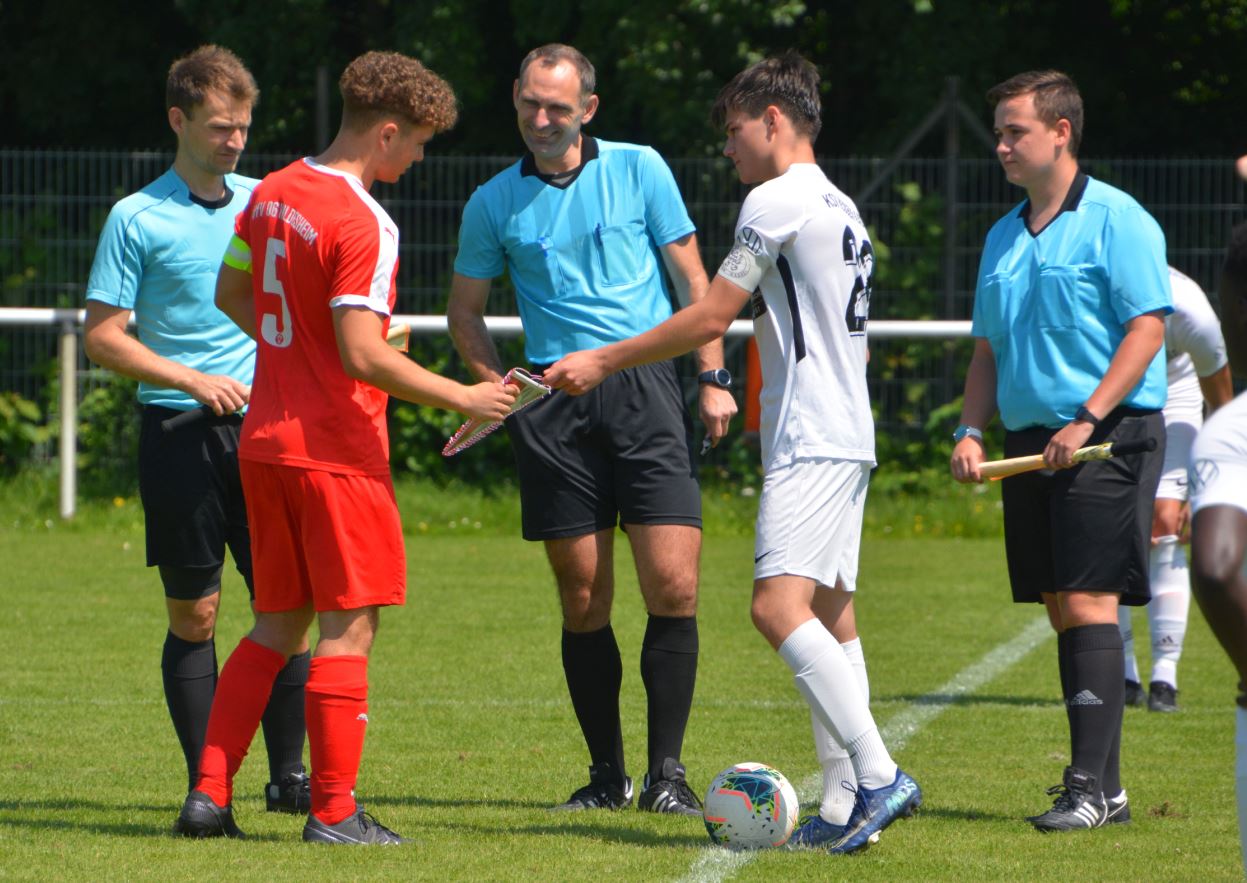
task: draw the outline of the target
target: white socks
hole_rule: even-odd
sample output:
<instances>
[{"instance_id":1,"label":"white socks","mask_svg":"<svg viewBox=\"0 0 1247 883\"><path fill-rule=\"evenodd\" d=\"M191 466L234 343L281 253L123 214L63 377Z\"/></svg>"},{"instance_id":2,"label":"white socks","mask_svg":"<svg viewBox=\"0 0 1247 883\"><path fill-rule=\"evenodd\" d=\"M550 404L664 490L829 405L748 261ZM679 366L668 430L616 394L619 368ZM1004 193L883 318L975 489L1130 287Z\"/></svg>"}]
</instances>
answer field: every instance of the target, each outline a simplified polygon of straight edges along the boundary
<instances>
[{"instance_id":1,"label":"white socks","mask_svg":"<svg viewBox=\"0 0 1247 883\"><path fill-rule=\"evenodd\" d=\"M1118 625L1122 636L1124 661L1124 680L1141 683L1134 647L1132 619L1132 607L1118 604Z\"/></svg>"},{"instance_id":2,"label":"white socks","mask_svg":"<svg viewBox=\"0 0 1247 883\"><path fill-rule=\"evenodd\" d=\"M1149 575L1152 598L1146 608L1151 643L1152 669L1151 681L1160 681L1176 688L1176 667L1181 654L1188 621L1191 594L1187 551L1175 535L1159 536L1149 555ZM1140 676L1134 649L1131 608L1118 605L1119 629L1122 635L1125 667L1124 679L1147 685Z\"/></svg>"},{"instance_id":3,"label":"white socks","mask_svg":"<svg viewBox=\"0 0 1247 883\"><path fill-rule=\"evenodd\" d=\"M784 641L777 652L794 673L794 682L810 706L813 713L836 742L847 750L857 785L872 789L889 785L894 781L897 769L881 739L859 682L859 676L845 651L816 617L798 626Z\"/></svg>"},{"instance_id":4,"label":"white socks","mask_svg":"<svg viewBox=\"0 0 1247 883\"><path fill-rule=\"evenodd\" d=\"M1152 599L1147 607L1152 649L1152 681L1160 681L1176 688L1176 666L1181 655L1188 619L1191 594L1186 550L1173 535L1159 538L1150 555L1150 575Z\"/></svg>"},{"instance_id":5,"label":"white socks","mask_svg":"<svg viewBox=\"0 0 1247 883\"><path fill-rule=\"evenodd\" d=\"M816 753L823 770L823 788L819 814L826 822L837 825L846 825L854 804L856 775L849 754L835 739L821 722L817 714L811 709L811 719ZM840 645L851 665L861 692L869 705L869 683L860 639L856 638Z\"/></svg>"}]
</instances>

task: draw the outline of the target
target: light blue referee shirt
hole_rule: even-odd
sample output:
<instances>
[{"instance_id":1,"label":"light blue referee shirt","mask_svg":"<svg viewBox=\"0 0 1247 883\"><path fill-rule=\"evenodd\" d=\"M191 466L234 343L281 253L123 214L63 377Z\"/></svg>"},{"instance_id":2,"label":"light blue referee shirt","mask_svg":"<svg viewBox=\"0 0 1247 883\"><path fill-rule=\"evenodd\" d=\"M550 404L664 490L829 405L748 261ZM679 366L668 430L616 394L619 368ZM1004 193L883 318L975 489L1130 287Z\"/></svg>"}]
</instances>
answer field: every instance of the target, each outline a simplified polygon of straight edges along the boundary
<instances>
[{"instance_id":1,"label":"light blue referee shirt","mask_svg":"<svg viewBox=\"0 0 1247 883\"><path fill-rule=\"evenodd\" d=\"M1011 431L1039 425L1056 428L1067 424L1102 380L1126 332L1125 322L1151 311L1173 312L1164 236L1157 222L1128 194L1079 173L1058 215L1035 236L1027 229L1028 200L994 224L987 237L981 261L974 305L972 335L988 340L996 360L997 402L1003 425ZM1163 347L1149 365L1143 378L1125 397L1121 406L1143 409L1161 409L1166 397L1166 361Z\"/></svg>"},{"instance_id":2,"label":"light blue referee shirt","mask_svg":"<svg viewBox=\"0 0 1247 883\"><path fill-rule=\"evenodd\" d=\"M584 137L580 172L562 186L539 174L531 154L478 187L465 207L454 268L459 275L488 280L509 271L526 336L526 356L532 364L546 365L573 351L597 347L643 333L670 316L672 309L658 249L695 231L668 166L653 148Z\"/></svg>"},{"instance_id":3,"label":"light blue referee shirt","mask_svg":"<svg viewBox=\"0 0 1247 883\"><path fill-rule=\"evenodd\" d=\"M214 305L217 274L233 231L235 216L245 208L258 180L234 174L224 176L229 193L219 204L207 204L195 196L172 168L138 192L121 199L111 210L101 233L87 287L86 299L134 311L139 340L154 353L204 373L227 375L249 385L253 380L255 343ZM186 393L139 382L138 399L143 403L184 410L200 405Z\"/></svg>"}]
</instances>

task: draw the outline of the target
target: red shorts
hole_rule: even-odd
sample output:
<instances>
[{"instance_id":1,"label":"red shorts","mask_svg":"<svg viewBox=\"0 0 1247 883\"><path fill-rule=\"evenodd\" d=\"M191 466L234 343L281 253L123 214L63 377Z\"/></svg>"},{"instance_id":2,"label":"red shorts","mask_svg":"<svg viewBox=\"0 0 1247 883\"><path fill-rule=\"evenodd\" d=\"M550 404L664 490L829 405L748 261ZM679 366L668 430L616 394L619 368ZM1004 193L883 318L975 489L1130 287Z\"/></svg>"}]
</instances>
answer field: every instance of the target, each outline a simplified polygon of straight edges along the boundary
<instances>
[{"instance_id":1,"label":"red shorts","mask_svg":"<svg viewBox=\"0 0 1247 883\"><path fill-rule=\"evenodd\" d=\"M279 612L301 608L310 601L316 611L357 609L372 606L401 605L405 600L406 561L399 514L390 477L350 475L244 460L240 461L241 477L249 516L255 588L255 609L259 612Z\"/></svg>"}]
</instances>

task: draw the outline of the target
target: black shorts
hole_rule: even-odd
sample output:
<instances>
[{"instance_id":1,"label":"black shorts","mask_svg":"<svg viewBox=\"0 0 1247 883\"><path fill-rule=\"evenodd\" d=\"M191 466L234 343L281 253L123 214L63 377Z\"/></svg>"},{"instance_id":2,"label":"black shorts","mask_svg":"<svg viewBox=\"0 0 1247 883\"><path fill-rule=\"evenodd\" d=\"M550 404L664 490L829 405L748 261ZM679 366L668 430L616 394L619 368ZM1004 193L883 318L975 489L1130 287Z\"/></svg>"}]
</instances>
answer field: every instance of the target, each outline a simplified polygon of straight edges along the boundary
<instances>
[{"instance_id":1,"label":"black shorts","mask_svg":"<svg viewBox=\"0 0 1247 883\"><path fill-rule=\"evenodd\" d=\"M1165 433L1162 413L1119 409L1105 418L1089 439L1088 444L1155 437L1159 443L1157 451L1086 463L1068 469L1025 473L1004 479L1002 490L1007 561L1014 602L1042 602L1040 594L1072 590L1120 592L1122 605L1142 606L1150 599L1148 564L1153 503L1163 465ZM1005 433L1004 457L1008 458L1040 453L1057 430L1039 427Z\"/></svg>"},{"instance_id":2,"label":"black shorts","mask_svg":"<svg viewBox=\"0 0 1247 883\"><path fill-rule=\"evenodd\" d=\"M516 459L521 491L523 537L529 540L546 540L586 535L621 524L701 526L701 500L692 451L692 422L685 407L675 366L671 361L627 369L612 375L587 395L576 397L558 391L505 421Z\"/></svg>"},{"instance_id":3,"label":"black shorts","mask_svg":"<svg viewBox=\"0 0 1247 883\"><path fill-rule=\"evenodd\" d=\"M160 406L144 406L139 446L139 486L145 514L147 565L184 568L210 568L222 566L227 544L239 571L249 582L251 574L251 553L247 519L238 465L238 444L242 421L240 416L209 417L165 433L160 422L182 412Z\"/></svg>"}]
</instances>

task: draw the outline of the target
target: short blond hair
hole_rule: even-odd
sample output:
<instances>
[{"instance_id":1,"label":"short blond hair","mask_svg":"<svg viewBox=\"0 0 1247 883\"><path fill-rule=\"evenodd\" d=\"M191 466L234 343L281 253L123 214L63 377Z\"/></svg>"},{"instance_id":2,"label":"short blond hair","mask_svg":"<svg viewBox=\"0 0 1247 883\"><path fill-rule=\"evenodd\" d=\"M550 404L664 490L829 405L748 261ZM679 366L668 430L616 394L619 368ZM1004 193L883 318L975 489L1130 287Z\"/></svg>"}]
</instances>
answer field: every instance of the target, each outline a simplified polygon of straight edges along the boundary
<instances>
[{"instance_id":1,"label":"short blond hair","mask_svg":"<svg viewBox=\"0 0 1247 883\"><path fill-rule=\"evenodd\" d=\"M358 57L347 66L338 83L343 101L342 125L359 132L388 117L399 117L414 125L432 127L436 133L446 131L457 122L458 112L454 92L447 82L415 59L397 52L370 51Z\"/></svg>"}]
</instances>

